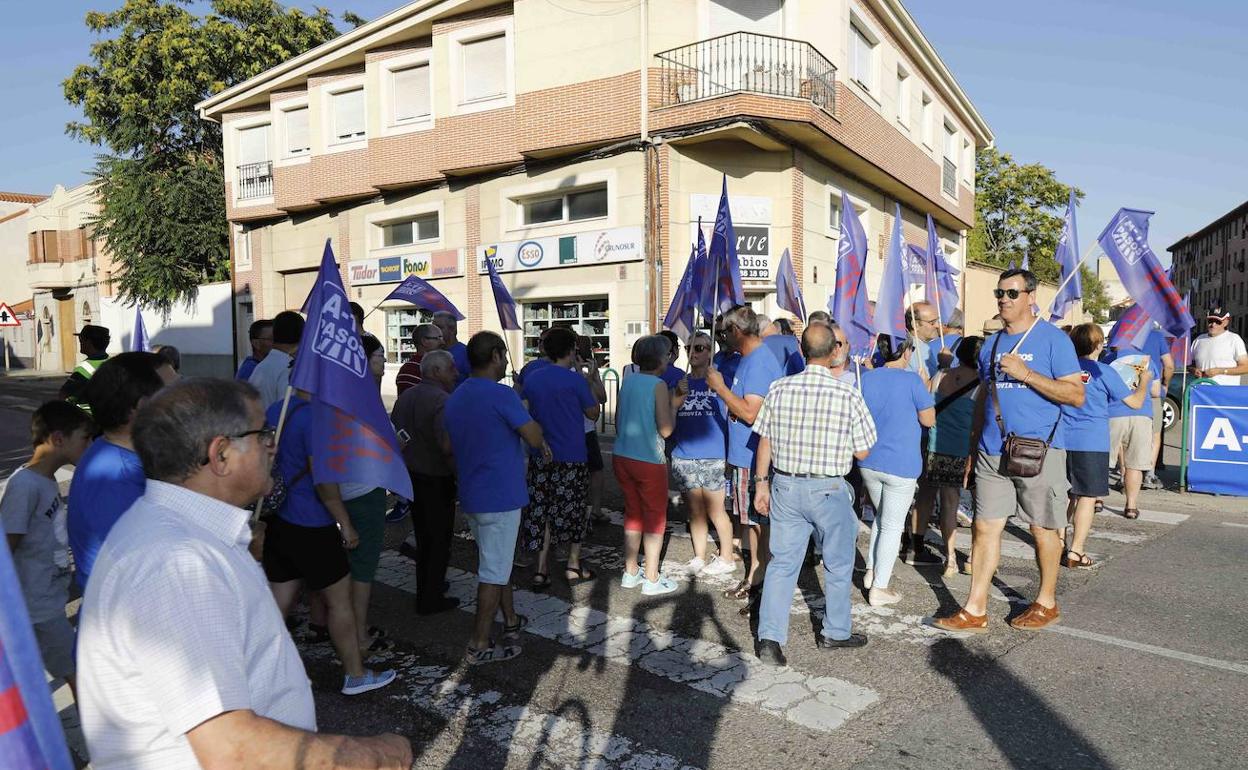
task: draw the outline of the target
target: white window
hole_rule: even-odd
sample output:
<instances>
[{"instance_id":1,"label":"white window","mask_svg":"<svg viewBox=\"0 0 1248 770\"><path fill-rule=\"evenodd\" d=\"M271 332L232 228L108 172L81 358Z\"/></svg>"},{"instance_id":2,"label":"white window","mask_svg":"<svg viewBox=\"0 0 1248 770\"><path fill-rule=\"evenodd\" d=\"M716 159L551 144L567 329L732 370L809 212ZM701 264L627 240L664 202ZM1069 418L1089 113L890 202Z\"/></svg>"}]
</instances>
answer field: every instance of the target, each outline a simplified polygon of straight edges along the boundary
<instances>
[{"instance_id":1,"label":"white window","mask_svg":"<svg viewBox=\"0 0 1248 770\"><path fill-rule=\"evenodd\" d=\"M392 110L392 125L402 125L425 121L431 117L431 96L430 67L427 62L413 66L395 70L389 72Z\"/></svg>"},{"instance_id":2,"label":"white window","mask_svg":"<svg viewBox=\"0 0 1248 770\"><path fill-rule=\"evenodd\" d=\"M287 156L296 156L310 153L309 118L309 110L307 106L283 111L285 138L285 152Z\"/></svg>"},{"instance_id":3,"label":"white window","mask_svg":"<svg viewBox=\"0 0 1248 770\"><path fill-rule=\"evenodd\" d=\"M526 226L606 218L609 212L608 197L608 189L606 184L562 194L529 198L518 201L521 212L521 224Z\"/></svg>"},{"instance_id":4,"label":"white window","mask_svg":"<svg viewBox=\"0 0 1248 770\"><path fill-rule=\"evenodd\" d=\"M959 148L957 141L957 130L947 120L943 125L944 131L942 177L942 191L947 194L956 197L957 193L957 167L958 163L957 152Z\"/></svg>"},{"instance_id":5,"label":"white window","mask_svg":"<svg viewBox=\"0 0 1248 770\"><path fill-rule=\"evenodd\" d=\"M876 88L875 75L875 62L877 41L865 31L864 27L855 21L850 25L850 52L851 78L859 83L864 89L871 91Z\"/></svg>"},{"instance_id":6,"label":"white window","mask_svg":"<svg viewBox=\"0 0 1248 770\"><path fill-rule=\"evenodd\" d=\"M461 104L469 104L507 97L507 55L506 34L501 32L488 36L460 43L462 84L461 89Z\"/></svg>"},{"instance_id":7,"label":"white window","mask_svg":"<svg viewBox=\"0 0 1248 770\"><path fill-rule=\"evenodd\" d=\"M437 212L431 212L413 217L380 224L382 247L403 246L434 241L440 237L440 229L439 216Z\"/></svg>"},{"instance_id":8,"label":"white window","mask_svg":"<svg viewBox=\"0 0 1248 770\"><path fill-rule=\"evenodd\" d=\"M828 223L824 234L834 238L839 238L844 216L841 205L842 201L842 189L834 185L826 186L828 205ZM865 232L867 226L866 212L869 208L866 201L849 194L849 200L855 214L859 216Z\"/></svg>"},{"instance_id":9,"label":"white window","mask_svg":"<svg viewBox=\"0 0 1248 770\"><path fill-rule=\"evenodd\" d=\"M271 159L269 151L269 136L270 124L265 124L241 129L237 133L237 164L241 166L266 162Z\"/></svg>"},{"instance_id":10,"label":"white window","mask_svg":"<svg viewBox=\"0 0 1248 770\"><path fill-rule=\"evenodd\" d=\"M924 93L921 102L920 125L922 141L929 149L933 147L933 139L932 135L933 121L933 103L930 95Z\"/></svg>"},{"instance_id":11,"label":"white window","mask_svg":"<svg viewBox=\"0 0 1248 770\"><path fill-rule=\"evenodd\" d=\"M910 76L904 67L898 66L896 74L897 84L897 121L905 128L909 130L911 122L911 103Z\"/></svg>"},{"instance_id":12,"label":"white window","mask_svg":"<svg viewBox=\"0 0 1248 770\"><path fill-rule=\"evenodd\" d=\"M331 143L342 143L364 138L366 133L365 91L360 87L330 94L331 112Z\"/></svg>"}]
</instances>

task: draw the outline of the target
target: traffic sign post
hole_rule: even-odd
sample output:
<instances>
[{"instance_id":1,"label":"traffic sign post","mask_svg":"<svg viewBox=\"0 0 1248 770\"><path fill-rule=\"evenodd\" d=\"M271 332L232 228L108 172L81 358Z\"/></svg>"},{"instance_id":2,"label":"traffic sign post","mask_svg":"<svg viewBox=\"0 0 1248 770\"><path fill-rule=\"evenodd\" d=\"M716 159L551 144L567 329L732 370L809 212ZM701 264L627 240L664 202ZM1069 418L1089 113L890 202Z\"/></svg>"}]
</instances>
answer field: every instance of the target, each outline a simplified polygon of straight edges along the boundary
<instances>
[{"instance_id":1,"label":"traffic sign post","mask_svg":"<svg viewBox=\"0 0 1248 770\"><path fill-rule=\"evenodd\" d=\"M7 303L0 302L0 327L20 327L21 323L17 315ZM10 370L10 362L9 345L7 337L0 341L3 345L4 351L4 368L6 372Z\"/></svg>"}]
</instances>

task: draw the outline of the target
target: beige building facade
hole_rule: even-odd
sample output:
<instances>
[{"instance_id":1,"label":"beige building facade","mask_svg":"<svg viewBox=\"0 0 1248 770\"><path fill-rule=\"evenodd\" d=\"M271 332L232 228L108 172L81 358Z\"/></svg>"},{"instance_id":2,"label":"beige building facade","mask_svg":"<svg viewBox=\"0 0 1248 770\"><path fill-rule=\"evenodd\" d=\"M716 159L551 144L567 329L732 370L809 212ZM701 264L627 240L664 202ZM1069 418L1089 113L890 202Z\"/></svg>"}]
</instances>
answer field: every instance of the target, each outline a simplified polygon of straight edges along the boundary
<instances>
[{"instance_id":1,"label":"beige building facade","mask_svg":"<svg viewBox=\"0 0 1248 770\"><path fill-rule=\"evenodd\" d=\"M521 307L523 331L507 333L516 365L535 354L536 336L546 325L566 324L591 337L601 362L619 368L636 337L657 329L688 258L699 218L708 236L726 176L747 298L775 316L775 269L789 249L810 310L823 306L834 284L843 191L863 223L870 243L867 284L875 297L896 205L900 203L906 241L926 244L925 219L931 213L950 261L962 268L966 231L973 226L975 150L993 141L989 128L898 0L650 0L608 17L597 2L418 0L201 103L201 115L224 125L227 213L235 232L233 254L239 325L303 305L327 238L331 241L351 297L371 310L408 274L424 276L468 316L460 335L500 327L484 272L490 258ZM385 341L393 366L402 361L421 313L402 303L384 303L364 324Z\"/></svg>"}]
</instances>

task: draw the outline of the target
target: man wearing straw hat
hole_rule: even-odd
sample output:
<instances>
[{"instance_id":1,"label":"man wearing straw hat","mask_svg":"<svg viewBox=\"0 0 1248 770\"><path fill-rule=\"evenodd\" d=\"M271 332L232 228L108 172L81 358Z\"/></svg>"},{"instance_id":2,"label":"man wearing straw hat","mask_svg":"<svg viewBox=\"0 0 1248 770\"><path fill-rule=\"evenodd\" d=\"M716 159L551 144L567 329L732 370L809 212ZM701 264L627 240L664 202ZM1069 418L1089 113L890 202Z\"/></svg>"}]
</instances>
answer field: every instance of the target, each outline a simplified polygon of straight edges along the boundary
<instances>
[{"instance_id":1,"label":"man wearing straw hat","mask_svg":"<svg viewBox=\"0 0 1248 770\"><path fill-rule=\"evenodd\" d=\"M1059 426L1063 405L1081 406L1085 397L1081 371L1072 342L1060 329L1036 317L1032 308L1038 280L1029 270L1009 269L1000 275L994 294L1004 328L985 342L979 357L980 378L984 383L977 396L972 428L971 453L966 464L968 477L973 463L976 476L972 587L966 603L953 614L933 618L932 625L943 630L981 632L988 626L987 597L1000 557L1001 538L1008 517L1016 513L1033 534L1041 579L1037 597L1028 609L1010 621L1012 628L1034 631L1057 622L1060 616L1056 601L1056 587L1062 545L1060 533L1066 526L1067 489L1064 442ZM1045 441L1046 445L1037 473L1008 463L1007 437Z\"/></svg>"}]
</instances>

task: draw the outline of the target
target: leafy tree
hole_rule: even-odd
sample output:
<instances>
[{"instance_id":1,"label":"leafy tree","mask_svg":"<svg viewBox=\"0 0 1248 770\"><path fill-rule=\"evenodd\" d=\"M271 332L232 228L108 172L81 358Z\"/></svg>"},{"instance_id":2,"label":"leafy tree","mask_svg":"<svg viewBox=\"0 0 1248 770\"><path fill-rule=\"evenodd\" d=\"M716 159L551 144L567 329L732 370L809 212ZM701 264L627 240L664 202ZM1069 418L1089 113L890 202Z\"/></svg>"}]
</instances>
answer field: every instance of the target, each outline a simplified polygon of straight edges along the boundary
<instances>
[{"instance_id":1,"label":"leafy tree","mask_svg":"<svg viewBox=\"0 0 1248 770\"><path fill-rule=\"evenodd\" d=\"M1083 192L1059 181L1052 170L1039 163L1019 164L1007 153L1002 153L994 147L984 147L978 152L976 162L976 225L968 239L968 255L971 260L1003 267L1021 263L1025 255L1029 256L1030 269L1042 280L1058 282L1062 271L1053 258L1062 227L1065 209L1072 188L1078 201L1083 198ZM1099 280L1084 266L1081 273L1085 310L1099 321L1106 317L1109 304Z\"/></svg>"},{"instance_id":2,"label":"leafy tree","mask_svg":"<svg viewBox=\"0 0 1248 770\"><path fill-rule=\"evenodd\" d=\"M192 302L200 282L228 278L229 231L224 212L222 138L221 126L199 118L193 105L205 98L339 35L333 15L321 8L312 14L285 8L273 0L213 0L203 16L192 12L193 0L128 0L116 11L87 13L86 25L102 38L90 47L90 63L78 65L63 85L66 100L82 109L84 120L68 123L68 134L103 148L93 175L101 210L92 223L94 237L102 237L118 268L113 280L121 298L167 313L178 300ZM358 25L360 18L344 13L343 21Z\"/></svg>"}]
</instances>

